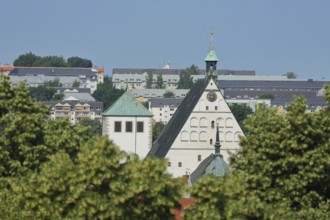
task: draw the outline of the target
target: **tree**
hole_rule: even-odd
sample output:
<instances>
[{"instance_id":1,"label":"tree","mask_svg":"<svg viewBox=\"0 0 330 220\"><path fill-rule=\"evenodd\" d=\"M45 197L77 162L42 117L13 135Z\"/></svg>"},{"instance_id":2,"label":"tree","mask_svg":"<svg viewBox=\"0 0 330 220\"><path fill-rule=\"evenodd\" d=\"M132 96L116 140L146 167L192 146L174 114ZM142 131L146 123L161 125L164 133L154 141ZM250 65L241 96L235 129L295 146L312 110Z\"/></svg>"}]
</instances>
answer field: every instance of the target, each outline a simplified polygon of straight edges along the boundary
<instances>
[{"instance_id":1,"label":"tree","mask_svg":"<svg viewBox=\"0 0 330 220\"><path fill-rule=\"evenodd\" d=\"M162 131L164 129L165 125L163 122L159 121L160 122L155 122L153 123L152 134L152 142L154 142L158 137Z\"/></svg>"},{"instance_id":2,"label":"tree","mask_svg":"<svg viewBox=\"0 0 330 220\"><path fill-rule=\"evenodd\" d=\"M41 59L41 57L39 56L37 56L31 52L27 53L21 55L16 59L15 59L13 63L15 67L16 66L22 66L29 67L34 66L34 64L36 61Z\"/></svg>"},{"instance_id":3,"label":"tree","mask_svg":"<svg viewBox=\"0 0 330 220\"><path fill-rule=\"evenodd\" d=\"M11 183L14 192L21 205L21 209L17 210L23 219L35 218L40 219L52 219L56 218L63 219L166 219L174 219L170 210L179 206L179 202L183 189L183 181L179 179L173 179L169 174L165 173L166 163L155 158L149 158L141 161L131 155L132 160L125 163L118 163L126 155L105 138L105 137L92 139L82 146L76 160L72 160L68 155L61 151L50 157L49 162L43 164L39 173L32 173Z\"/></svg>"},{"instance_id":4,"label":"tree","mask_svg":"<svg viewBox=\"0 0 330 220\"><path fill-rule=\"evenodd\" d=\"M283 75L283 76L287 76L287 79L296 79L297 78L297 74L296 74L293 72L288 72L284 74Z\"/></svg>"},{"instance_id":5,"label":"tree","mask_svg":"<svg viewBox=\"0 0 330 220\"><path fill-rule=\"evenodd\" d=\"M187 68L184 70L182 70L180 74L180 78L178 84L178 89L190 89L193 85L194 84L192 78L193 75L199 75L199 70L197 66L193 65L191 67Z\"/></svg>"},{"instance_id":6,"label":"tree","mask_svg":"<svg viewBox=\"0 0 330 220\"><path fill-rule=\"evenodd\" d=\"M221 206L215 209L216 213L220 213L228 219L329 219L330 203L330 163L328 159L330 155L330 109L325 109L312 113L306 113L306 101L299 97L287 109L287 114L280 115L273 109L267 109L264 105L257 109L256 114L249 117L244 121L249 134L241 139L241 148L231 161L231 172L229 176L220 180L200 179L201 184L197 184L193 192L200 191L205 184L214 185L216 181L220 181L222 186L218 188L214 187L205 191L205 196L193 194L197 200L196 206L191 209L196 210L201 210L201 202L206 203L211 207L217 204L215 198L225 195ZM330 95L325 95L328 105L330 104ZM330 87L326 86L326 94L330 94ZM202 200L207 196L208 200Z\"/></svg>"},{"instance_id":7,"label":"tree","mask_svg":"<svg viewBox=\"0 0 330 220\"><path fill-rule=\"evenodd\" d=\"M229 105L229 107L235 118L239 124L244 133L246 131L243 123L244 121L248 116L249 115L253 114L253 112L251 108L249 106L241 104L237 104L233 105Z\"/></svg>"},{"instance_id":8,"label":"tree","mask_svg":"<svg viewBox=\"0 0 330 220\"><path fill-rule=\"evenodd\" d=\"M175 96L175 95L172 91L168 91L164 93L163 96L165 98L174 98Z\"/></svg>"},{"instance_id":9,"label":"tree","mask_svg":"<svg viewBox=\"0 0 330 220\"><path fill-rule=\"evenodd\" d=\"M127 158L127 154L123 152L105 137L96 136L92 138L85 132L89 129L78 125L73 126L66 120L48 121L48 107L32 100L28 95L28 90L23 83L14 88L10 86L9 78L0 77L0 201L7 201L0 203L0 219L133 219L173 219L171 209L179 207L179 200L183 192L183 181L179 179L173 179L166 171L166 161L153 158L139 160L135 155L130 155L131 160L124 162L122 158Z\"/></svg>"},{"instance_id":10,"label":"tree","mask_svg":"<svg viewBox=\"0 0 330 220\"><path fill-rule=\"evenodd\" d=\"M75 79L72 85L73 88L79 88L80 86L80 81L76 80Z\"/></svg>"},{"instance_id":11,"label":"tree","mask_svg":"<svg viewBox=\"0 0 330 220\"><path fill-rule=\"evenodd\" d=\"M41 57L36 55L31 52L20 55L17 59L14 60L14 66L19 66L34 67L38 66L43 67L74 67L91 68L93 65L91 60L78 57L78 56L71 57L67 59L67 61L61 56L45 56Z\"/></svg>"},{"instance_id":12,"label":"tree","mask_svg":"<svg viewBox=\"0 0 330 220\"><path fill-rule=\"evenodd\" d=\"M33 63L33 66L48 67L66 67L66 62L62 56L44 56L37 60Z\"/></svg>"},{"instance_id":13,"label":"tree","mask_svg":"<svg viewBox=\"0 0 330 220\"><path fill-rule=\"evenodd\" d=\"M61 85L59 79L55 79L53 80L45 81L43 85L39 85L38 87L30 87L29 90L30 91L29 93L31 97L38 101L59 101L63 99L64 95L64 94L57 93L57 90L54 88L61 87Z\"/></svg>"},{"instance_id":14,"label":"tree","mask_svg":"<svg viewBox=\"0 0 330 220\"><path fill-rule=\"evenodd\" d=\"M157 75L156 88L159 89L164 89L165 87L163 80L162 74L161 73Z\"/></svg>"},{"instance_id":15,"label":"tree","mask_svg":"<svg viewBox=\"0 0 330 220\"><path fill-rule=\"evenodd\" d=\"M114 87L113 86L111 77L107 76L104 77L104 82L99 84L98 83L97 90L91 95L98 101L102 101L103 103L104 109L106 109L112 105L125 91L126 90L118 89L117 89Z\"/></svg>"},{"instance_id":16,"label":"tree","mask_svg":"<svg viewBox=\"0 0 330 220\"><path fill-rule=\"evenodd\" d=\"M8 78L0 76L0 166L0 176L9 176L24 175L27 171L38 169L39 165L47 160L47 157L60 149L62 149L73 155L80 142L85 142L89 137L83 133L88 129L80 126L72 127L68 120L60 121L62 120L48 121L49 114L48 107L33 100L29 95L29 91L25 84L21 83L16 87L12 87Z\"/></svg>"},{"instance_id":17,"label":"tree","mask_svg":"<svg viewBox=\"0 0 330 220\"><path fill-rule=\"evenodd\" d=\"M62 87L61 83L60 82L59 78L57 78L53 80L44 81L44 85L48 87L57 88Z\"/></svg>"},{"instance_id":18,"label":"tree","mask_svg":"<svg viewBox=\"0 0 330 220\"><path fill-rule=\"evenodd\" d=\"M275 95L268 93L270 94L263 94L259 96L259 99L268 99L273 100L275 97Z\"/></svg>"},{"instance_id":19,"label":"tree","mask_svg":"<svg viewBox=\"0 0 330 220\"><path fill-rule=\"evenodd\" d=\"M92 61L88 59L81 58L77 56L74 56L67 59L67 66L70 67L74 67L91 68L93 66Z\"/></svg>"},{"instance_id":20,"label":"tree","mask_svg":"<svg viewBox=\"0 0 330 220\"><path fill-rule=\"evenodd\" d=\"M96 119L93 119L85 118L79 121L79 125L84 126L89 128L88 132L88 136L93 137L91 136L100 135L98 136L102 135L102 126L100 121Z\"/></svg>"},{"instance_id":21,"label":"tree","mask_svg":"<svg viewBox=\"0 0 330 220\"><path fill-rule=\"evenodd\" d=\"M146 80L146 89L150 89L152 88L153 80L153 75L154 75L153 71L149 70L147 71Z\"/></svg>"}]
</instances>

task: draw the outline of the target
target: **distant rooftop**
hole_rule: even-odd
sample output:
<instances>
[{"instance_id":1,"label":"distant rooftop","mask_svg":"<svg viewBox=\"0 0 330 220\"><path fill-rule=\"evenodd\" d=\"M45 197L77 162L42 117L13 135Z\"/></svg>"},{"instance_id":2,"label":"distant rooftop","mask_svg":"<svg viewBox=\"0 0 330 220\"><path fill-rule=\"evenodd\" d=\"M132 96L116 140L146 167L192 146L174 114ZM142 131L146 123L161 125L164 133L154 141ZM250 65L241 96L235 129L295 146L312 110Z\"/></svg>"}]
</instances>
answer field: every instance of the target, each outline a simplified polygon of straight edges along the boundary
<instances>
[{"instance_id":1,"label":"distant rooftop","mask_svg":"<svg viewBox=\"0 0 330 220\"><path fill-rule=\"evenodd\" d=\"M143 74L149 71L151 71L155 73L155 74L159 74L161 73L165 75L180 75L181 71L186 69L174 69L146 68L114 68L112 72L112 74ZM255 71L253 70L235 70L223 69L219 69L221 70L217 70L218 75L243 75L241 76L248 75L255 75ZM205 75L205 69L199 69L200 75Z\"/></svg>"},{"instance_id":2,"label":"distant rooftop","mask_svg":"<svg viewBox=\"0 0 330 220\"><path fill-rule=\"evenodd\" d=\"M10 71L9 75L15 76L28 75L32 75L57 76L77 76L82 75L93 76L101 70L103 69L98 68L79 68L59 67L15 67Z\"/></svg>"}]
</instances>

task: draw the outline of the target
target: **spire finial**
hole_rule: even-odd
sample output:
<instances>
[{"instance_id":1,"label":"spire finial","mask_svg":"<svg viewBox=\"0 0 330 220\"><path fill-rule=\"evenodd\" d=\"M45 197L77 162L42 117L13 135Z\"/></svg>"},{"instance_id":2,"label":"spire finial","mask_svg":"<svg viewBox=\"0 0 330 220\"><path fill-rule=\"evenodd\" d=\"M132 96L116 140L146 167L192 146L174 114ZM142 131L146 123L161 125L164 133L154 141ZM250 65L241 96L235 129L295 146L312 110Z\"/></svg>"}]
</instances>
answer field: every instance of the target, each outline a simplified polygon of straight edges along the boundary
<instances>
[{"instance_id":1,"label":"spire finial","mask_svg":"<svg viewBox=\"0 0 330 220\"><path fill-rule=\"evenodd\" d=\"M210 50L211 50L215 49L213 47L213 37L214 33L212 30L210 33Z\"/></svg>"},{"instance_id":2,"label":"spire finial","mask_svg":"<svg viewBox=\"0 0 330 220\"><path fill-rule=\"evenodd\" d=\"M219 127L217 124L216 135L216 141L214 146L215 148L215 155L220 155L220 149L221 145L220 144L219 131Z\"/></svg>"}]
</instances>

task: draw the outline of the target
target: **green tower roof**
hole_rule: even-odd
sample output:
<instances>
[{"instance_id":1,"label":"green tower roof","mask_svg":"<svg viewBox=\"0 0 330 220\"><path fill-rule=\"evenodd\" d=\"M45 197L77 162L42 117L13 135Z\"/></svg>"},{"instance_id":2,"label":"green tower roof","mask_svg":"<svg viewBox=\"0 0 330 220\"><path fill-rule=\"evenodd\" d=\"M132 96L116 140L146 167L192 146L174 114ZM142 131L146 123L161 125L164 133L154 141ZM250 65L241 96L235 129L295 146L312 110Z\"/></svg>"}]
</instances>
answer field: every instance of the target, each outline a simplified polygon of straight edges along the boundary
<instances>
[{"instance_id":1,"label":"green tower roof","mask_svg":"<svg viewBox=\"0 0 330 220\"><path fill-rule=\"evenodd\" d=\"M151 117L154 115L144 107L141 103L137 102L129 90L127 90L119 99L106 110L101 114L104 116L128 116L147 117Z\"/></svg>"},{"instance_id":2,"label":"green tower roof","mask_svg":"<svg viewBox=\"0 0 330 220\"><path fill-rule=\"evenodd\" d=\"M210 44L210 48L208 53L205 59L205 61L218 61L218 59L215 52L213 45L213 37L214 33L212 32L210 33L211 37Z\"/></svg>"},{"instance_id":3,"label":"green tower roof","mask_svg":"<svg viewBox=\"0 0 330 220\"><path fill-rule=\"evenodd\" d=\"M215 152L213 160L212 160L206 168L205 171L205 175L211 174L215 176L219 177L227 175L229 171L228 166L224 160L222 158L220 154L220 146L221 148L219 137L219 128L217 125L216 142L214 146L215 148Z\"/></svg>"}]
</instances>

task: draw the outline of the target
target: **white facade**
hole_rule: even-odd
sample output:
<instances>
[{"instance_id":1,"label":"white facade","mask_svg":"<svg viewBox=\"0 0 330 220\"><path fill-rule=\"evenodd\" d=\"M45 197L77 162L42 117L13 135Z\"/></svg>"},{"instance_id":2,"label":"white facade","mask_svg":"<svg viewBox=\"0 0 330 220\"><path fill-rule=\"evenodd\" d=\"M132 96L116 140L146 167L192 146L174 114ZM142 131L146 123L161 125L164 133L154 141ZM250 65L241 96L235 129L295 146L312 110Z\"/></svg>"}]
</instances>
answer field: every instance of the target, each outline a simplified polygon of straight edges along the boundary
<instances>
[{"instance_id":1,"label":"white facade","mask_svg":"<svg viewBox=\"0 0 330 220\"><path fill-rule=\"evenodd\" d=\"M104 135L108 136L110 140L111 140L122 150L128 153L132 153L136 154L141 158L145 157L149 151L152 145L152 117L135 117L123 116L119 117L103 116L103 125L102 123L103 128L102 130ZM121 123L120 129L116 128L116 123ZM141 122L143 124L143 128L141 131Z\"/></svg>"},{"instance_id":2,"label":"white facade","mask_svg":"<svg viewBox=\"0 0 330 220\"><path fill-rule=\"evenodd\" d=\"M219 126L221 149L221 153L226 163L231 153L235 153L239 146L239 136L244 135L240 127L235 119L222 95L213 80L210 80L204 92L175 140L165 158L168 160L168 172L177 177L193 172L201 162L203 160L215 151L214 146L216 135L216 126ZM216 99L212 101L206 96L213 90L216 95Z\"/></svg>"}]
</instances>

